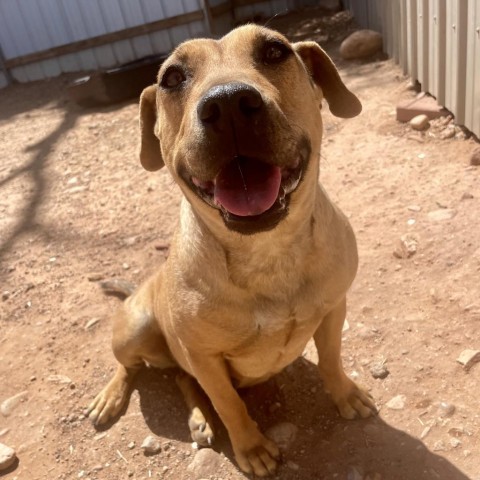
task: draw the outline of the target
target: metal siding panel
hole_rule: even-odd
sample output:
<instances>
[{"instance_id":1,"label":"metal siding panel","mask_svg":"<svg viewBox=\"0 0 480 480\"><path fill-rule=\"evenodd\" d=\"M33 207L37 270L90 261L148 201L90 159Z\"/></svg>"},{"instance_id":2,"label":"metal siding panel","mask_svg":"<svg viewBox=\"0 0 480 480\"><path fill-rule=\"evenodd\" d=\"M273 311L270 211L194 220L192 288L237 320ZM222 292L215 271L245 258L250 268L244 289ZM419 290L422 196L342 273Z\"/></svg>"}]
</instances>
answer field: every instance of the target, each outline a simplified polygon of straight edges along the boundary
<instances>
[{"instance_id":1,"label":"metal siding panel","mask_svg":"<svg viewBox=\"0 0 480 480\"><path fill-rule=\"evenodd\" d=\"M414 81L418 79L417 67L418 63L417 30L417 4L416 0L407 0L407 9L406 13L407 17L407 71Z\"/></svg>"},{"instance_id":2,"label":"metal siding panel","mask_svg":"<svg viewBox=\"0 0 480 480\"><path fill-rule=\"evenodd\" d=\"M157 53L170 52L174 47L169 32L165 30L154 33L150 34L149 33L149 37L153 47L154 51Z\"/></svg>"},{"instance_id":3,"label":"metal siding panel","mask_svg":"<svg viewBox=\"0 0 480 480\"><path fill-rule=\"evenodd\" d=\"M418 79L421 85L423 91L428 91L430 82L429 75L429 23L428 21L429 17L428 0L418 0L417 9L417 30L418 64Z\"/></svg>"},{"instance_id":4,"label":"metal siding panel","mask_svg":"<svg viewBox=\"0 0 480 480\"><path fill-rule=\"evenodd\" d=\"M480 0L468 0L468 34L467 59L466 90L467 94L466 101L466 106L465 125L470 129L478 136L480 136L480 32Z\"/></svg>"},{"instance_id":5,"label":"metal siding panel","mask_svg":"<svg viewBox=\"0 0 480 480\"><path fill-rule=\"evenodd\" d=\"M15 0L4 0L0 2L0 39L5 59L13 58L32 51L32 45L26 29L26 25Z\"/></svg>"},{"instance_id":6,"label":"metal siding panel","mask_svg":"<svg viewBox=\"0 0 480 480\"><path fill-rule=\"evenodd\" d=\"M429 40L430 44L429 69L429 92L434 95L441 104L444 99L445 51L445 38L444 34L445 26L445 13L444 9L440 8L439 0L429 0L429 6L430 10L429 17Z\"/></svg>"},{"instance_id":7,"label":"metal siding panel","mask_svg":"<svg viewBox=\"0 0 480 480\"><path fill-rule=\"evenodd\" d=\"M408 35L407 4L407 0L400 0L399 9L400 9L399 24L399 62L404 74L406 74L408 70Z\"/></svg>"},{"instance_id":8,"label":"metal siding panel","mask_svg":"<svg viewBox=\"0 0 480 480\"><path fill-rule=\"evenodd\" d=\"M11 70L10 71L11 74L13 78L17 81L21 83L24 83L29 81L29 79L26 72L26 67L21 66L23 67L18 67Z\"/></svg>"}]
</instances>

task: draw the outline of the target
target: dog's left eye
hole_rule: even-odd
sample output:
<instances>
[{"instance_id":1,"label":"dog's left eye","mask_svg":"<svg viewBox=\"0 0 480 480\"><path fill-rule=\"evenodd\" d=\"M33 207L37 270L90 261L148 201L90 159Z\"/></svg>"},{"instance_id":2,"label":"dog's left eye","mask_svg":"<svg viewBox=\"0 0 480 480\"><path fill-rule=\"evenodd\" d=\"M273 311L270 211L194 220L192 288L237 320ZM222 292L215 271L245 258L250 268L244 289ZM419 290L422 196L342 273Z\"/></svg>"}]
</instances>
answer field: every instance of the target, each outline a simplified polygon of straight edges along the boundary
<instances>
[{"instance_id":1,"label":"dog's left eye","mask_svg":"<svg viewBox=\"0 0 480 480\"><path fill-rule=\"evenodd\" d=\"M262 59L265 64L272 64L279 63L285 59L291 53L291 49L283 43L279 41L272 41L274 42L269 42L264 46Z\"/></svg>"},{"instance_id":2,"label":"dog's left eye","mask_svg":"<svg viewBox=\"0 0 480 480\"><path fill-rule=\"evenodd\" d=\"M182 69L177 66L169 66L163 75L160 84L163 88L170 89L175 88L179 86L186 80L186 76Z\"/></svg>"}]
</instances>

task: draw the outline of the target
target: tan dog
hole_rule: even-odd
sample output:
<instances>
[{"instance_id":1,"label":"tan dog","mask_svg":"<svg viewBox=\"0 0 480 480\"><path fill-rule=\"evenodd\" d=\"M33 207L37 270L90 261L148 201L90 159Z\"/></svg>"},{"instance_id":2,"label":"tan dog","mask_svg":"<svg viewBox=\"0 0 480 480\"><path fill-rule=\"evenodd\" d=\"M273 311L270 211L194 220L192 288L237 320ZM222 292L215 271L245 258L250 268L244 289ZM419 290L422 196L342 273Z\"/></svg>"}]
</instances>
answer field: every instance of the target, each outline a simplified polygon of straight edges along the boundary
<instances>
[{"instance_id":1,"label":"tan dog","mask_svg":"<svg viewBox=\"0 0 480 480\"><path fill-rule=\"evenodd\" d=\"M228 431L239 467L262 477L274 471L279 448L259 431L234 387L251 385L268 379L299 357L312 336L319 351L319 373L343 417L369 416L376 410L372 400L343 371L340 355L341 333L346 311L346 293L357 271L357 253L354 235L346 217L334 206L318 183L320 148L322 133L321 104L324 96L333 114L342 117L355 117L361 110L361 103L343 84L331 60L315 42L289 43L281 34L253 25L238 28L218 41L206 39L183 42L164 63L158 75L159 83L144 90L140 103L141 129L141 164L148 170L158 170L165 164L184 194L179 225L171 246L170 256L158 272L128 298L114 319L113 351L120 364L114 377L90 405L89 416L98 425L118 414L127 400L133 377L143 363L161 368L176 365L184 372L178 380L191 412L189 423L193 439L206 446L213 438L207 395Z\"/></svg>"}]
</instances>

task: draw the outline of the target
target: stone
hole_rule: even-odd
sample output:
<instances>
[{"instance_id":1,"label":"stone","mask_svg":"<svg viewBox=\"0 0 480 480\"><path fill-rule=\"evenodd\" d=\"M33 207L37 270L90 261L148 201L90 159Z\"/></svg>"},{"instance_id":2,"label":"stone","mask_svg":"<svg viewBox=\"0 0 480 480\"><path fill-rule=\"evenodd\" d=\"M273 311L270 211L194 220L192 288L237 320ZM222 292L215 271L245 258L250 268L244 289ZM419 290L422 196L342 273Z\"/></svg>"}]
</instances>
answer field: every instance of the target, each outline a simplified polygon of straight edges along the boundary
<instances>
[{"instance_id":1,"label":"stone","mask_svg":"<svg viewBox=\"0 0 480 480\"><path fill-rule=\"evenodd\" d=\"M372 30L359 30L348 36L342 43L340 47L340 54L342 58L347 60L365 58L370 57L382 51L383 45L383 39L381 34Z\"/></svg>"},{"instance_id":2,"label":"stone","mask_svg":"<svg viewBox=\"0 0 480 480\"><path fill-rule=\"evenodd\" d=\"M281 422L269 428L265 433L267 437L276 443L280 450L286 452L291 446L295 440L297 435L298 430L297 426L291 423L287 422Z\"/></svg>"},{"instance_id":3,"label":"stone","mask_svg":"<svg viewBox=\"0 0 480 480\"><path fill-rule=\"evenodd\" d=\"M100 320L100 318L96 317L91 319L86 323L85 328L85 330L89 330L90 329L97 324Z\"/></svg>"},{"instance_id":4,"label":"stone","mask_svg":"<svg viewBox=\"0 0 480 480\"><path fill-rule=\"evenodd\" d=\"M403 395L398 395L394 397L386 403L387 408L394 410L401 410L405 408L406 398L406 396L402 394Z\"/></svg>"},{"instance_id":5,"label":"stone","mask_svg":"<svg viewBox=\"0 0 480 480\"><path fill-rule=\"evenodd\" d=\"M441 132L440 137L443 140L449 139L454 137L456 132L455 133L455 129L453 126L449 126Z\"/></svg>"},{"instance_id":6,"label":"stone","mask_svg":"<svg viewBox=\"0 0 480 480\"><path fill-rule=\"evenodd\" d=\"M432 221L443 221L451 219L456 215L456 211L452 209L442 209L444 208L428 212L428 218Z\"/></svg>"},{"instance_id":7,"label":"stone","mask_svg":"<svg viewBox=\"0 0 480 480\"><path fill-rule=\"evenodd\" d=\"M5 417L10 415L13 411L22 401L26 399L28 395L28 391L23 391L9 398L2 402L0 406L0 411Z\"/></svg>"},{"instance_id":8,"label":"stone","mask_svg":"<svg viewBox=\"0 0 480 480\"><path fill-rule=\"evenodd\" d=\"M385 364L382 360L381 362L375 362L371 364L369 369L374 379L382 379L386 378L389 374L390 373Z\"/></svg>"},{"instance_id":9,"label":"stone","mask_svg":"<svg viewBox=\"0 0 480 480\"><path fill-rule=\"evenodd\" d=\"M89 281L94 282L103 280L104 279L104 275L101 273L97 272L93 272L87 275L88 282Z\"/></svg>"},{"instance_id":10,"label":"stone","mask_svg":"<svg viewBox=\"0 0 480 480\"><path fill-rule=\"evenodd\" d=\"M475 166L480 166L480 147L476 147L473 151L470 158L470 165Z\"/></svg>"},{"instance_id":11,"label":"stone","mask_svg":"<svg viewBox=\"0 0 480 480\"><path fill-rule=\"evenodd\" d=\"M480 361L480 350L477 350L467 349L463 351L462 351L460 355L457 359L457 363L458 362L463 365L463 367L467 370L468 370L476 363Z\"/></svg>"},{"instance_id":12,"label":"stone","mask_svg":"<svg viewBox=\"0 0 480 480\"><path fill-rule=\"evenodd\" d=\"M454 414L456 409L455 405L451 404L447 402L440 402L438 409L438 414L441 418L445 418L450 417Z\"/></svg>"},{"instance_id":13,"label":"stone","mask_svg":"<svg viewBox=\"0 0 480 480\"><path fill-rule=\"evenodd\" d=\"M423 131L430 127L428 115L422 114L418 115L411 119L409 123L412 129L419 131Z\"/></svg>"},{"instance_id":14,"label":"stone","mask_svg":"<svg viewBox=\"0 0 480 480\"><path fill-rule=\"evenodd\" d=\"M0 472L6 470L12 466L15 462L17 457L16 456L16 452L11 448L4 444L0 443Z\"/></svg>"},{"instance_id":15,"label":"stone","mask_svg":"<svg viewBox=\"0 0 480 480\"><path fill-rule=\"evenodd\" d=\"M187 468L187 470L193 473L197 478L204 477L209 478L217 475L222 463L222 457L218 453L213 450L209 448L199 449L195 455L194 459Z\"/></svg>"},{"instance_id":16,"label":"stone","mask_svg":"<svg viewBox=\"0 0 480 480\"><path fill-rule=\"evenodd\" d=\"M143 440L141 447L146 455L154 455L160 452L162 448L159 440L154 437L150 435Z\"/></svg>"},{"instance_id":17,"label":"stone","mask_svg":"<svg viewBox=\"0 0 480 480\"><path fill-rule=\"evenodd\" d=\"M410 234L406 234L401 236L394 250L393 254L396 258L403 259L407 259L414 255L417 252L418 240L414 235Z\"/></svg>"}]
</instances>

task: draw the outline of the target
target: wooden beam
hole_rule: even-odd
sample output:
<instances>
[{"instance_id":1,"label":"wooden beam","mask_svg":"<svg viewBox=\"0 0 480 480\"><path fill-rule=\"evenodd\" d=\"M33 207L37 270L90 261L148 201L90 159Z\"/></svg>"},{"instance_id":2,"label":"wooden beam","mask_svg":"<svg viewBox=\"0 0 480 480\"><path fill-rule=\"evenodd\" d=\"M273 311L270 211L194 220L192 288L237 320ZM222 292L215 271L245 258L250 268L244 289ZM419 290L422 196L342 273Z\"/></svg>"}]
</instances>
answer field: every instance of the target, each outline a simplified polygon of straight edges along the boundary
<instances>
[{"instance_id":1,"label":"wooden beam","mask_svg":"<svg viewBox=\"0 0 480 480\"><path fill-rule=\"evenodd\" d=\"M5 68L10 69L20 66L68 54L75 53L82 50L96 47L138 36L148 34L159 30L166 29L204 19L204 11L198 10L192 12L144 24L118 31L55 47L50 49L37 52L6 60L4 61Z\"/></svg>"}]
</instances>

